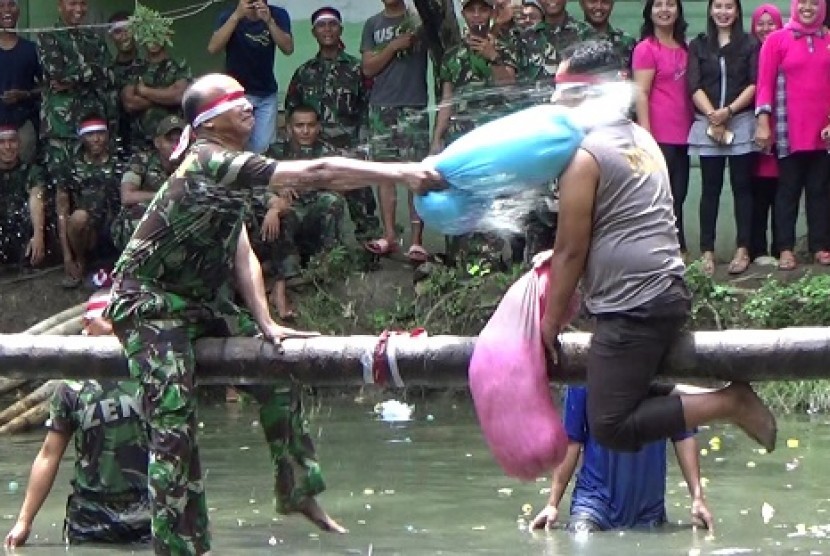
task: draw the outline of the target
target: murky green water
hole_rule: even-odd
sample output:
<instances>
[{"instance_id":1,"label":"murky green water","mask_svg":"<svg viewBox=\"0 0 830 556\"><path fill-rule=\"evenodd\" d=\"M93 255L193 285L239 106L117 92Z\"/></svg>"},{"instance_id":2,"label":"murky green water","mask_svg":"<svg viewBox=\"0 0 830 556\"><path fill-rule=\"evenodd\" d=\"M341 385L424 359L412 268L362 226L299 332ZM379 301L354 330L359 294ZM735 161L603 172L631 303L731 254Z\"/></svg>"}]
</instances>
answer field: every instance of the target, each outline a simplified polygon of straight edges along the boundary
<instances>
[{"instance_id":1,"label":"murky green water","mask_svg":"<svg viewBox=\"0 0 830 556\"><path fill-rule=\"evenodd\" d=\"M830 418L782 419L780 449L772 455L759 454L750 443L730 428L703 430L698 438L704 449L715 435L721 439L719 451L710 450L702 459L703 474L708 480L708 500L718 524L714 539L688 527L688 498L672 456L667 499L670 520L680 524L655 532L603 533L580 541L560 531L532 535L522 528L523 505L531 504L535 513L546 498L547 481L526 485L504 477L492 461L481 438L471 406L466 402L416 403L415 421L394 425L374 419L371 408L346 402L328 402L313 414L313 427L330 490L320 498L326 508L352 531L346 537L318 533L300 517L276 517L272 505L272 474L259 428L251 425L257 418L255 407L225 406L201 409L201 438L216 554L517 554L654 555L677 554L830 554L830 512L830 426ZM0 440L0 527L9 530L22 498L29 467L43 437L40 433ZM52 495L36 520L30 544L19 552L41 556L61 551L60 530L72 459L67 456ZM760 508L766 502L776 510L770 524L764 524ZM108 548L71 549L70 554L100 554L115 551ZM11 480L21 485L15 493L8 489ZM788 447L787 439L798 439L798 447Z\"/></svg>"}]
</instances>

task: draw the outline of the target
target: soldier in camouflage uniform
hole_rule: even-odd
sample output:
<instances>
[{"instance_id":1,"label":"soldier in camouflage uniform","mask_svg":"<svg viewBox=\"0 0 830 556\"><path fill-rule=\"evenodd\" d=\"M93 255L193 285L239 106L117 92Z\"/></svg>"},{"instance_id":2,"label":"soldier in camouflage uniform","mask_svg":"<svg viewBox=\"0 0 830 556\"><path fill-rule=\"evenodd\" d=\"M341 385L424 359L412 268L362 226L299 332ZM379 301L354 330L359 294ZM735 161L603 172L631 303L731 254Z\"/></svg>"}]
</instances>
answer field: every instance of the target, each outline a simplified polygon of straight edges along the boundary
<instances>
[{"instance_id":1,"label":"soldier in camouflage uniform","mask_svg":"<svg viewBox=\"0 0 830 556\"><path fill-rule=\"evenodd\" d=\"M173 115L164 118L158 125L153 137L153 150L137 152L133 155L121 180L120 202L121 208L112 225L111 232L113 242L118 251L123 251L144 213L149 203L175 168L175 164L170 158L185 127L184 121L177 116Z\"/></svg>"},{"instance_id":2,"label":"soldier in camouflage uniform","mask_svg":"<svg viewBox=\"0 0 830 556\"><path fill-rule=\"evenodd\" d=\"M613 10L614 0L580 0L580 4L583 10L586 24L581 30L580 41L595 40L609 41L614 47L615 52L622 58L624 66L630 73L633 50L637 42L635 38L625 32L610 25L609 20Z\"/></svg>"},{"instance_id":3,"label":"soldier in camouflage uniform","mask_svg":"<svg viewBox=\"0 0 830 556\"><path fill-rule=\"evenodd\" d=\"M131 114L127 111L121 98L121 94L126 86L136 84L143 69L143 63L138 54L138 49L129 22L130 13L121 10L109 18L110 28L108 33L116 52L113 68L118 105L117 144L120 156L128 160L131 153L132 135L134 131Z\"/></svg>"},{"instance_id":4,"label":"soldier in camouflage uniform","mask_svg":"<svg viewBox=\"0 0 830 556\"><path fill-rule=\"evenodd\" d=\"M286 295L286 281L300 273L301 264L316 254L329 251L342 243L342 228L345 206L343 196L333 192L306 191L293 198L271 194L259 195L254 199L253 222L249 229L256 252L263 261L267 261L275 278L270 300L282 320L294 319L294 311L290 308ZM299 105L290 114L287 127L288 140L275 143L266 154L278 160L312 160L335 154L337 149L320 138L321 128L317 113L311 106Z\"/></svg>"},{"instance_id":5,"label":"soldier in camouflage uniform","mask_svg":"<svg viewBox=\"0 0 830 556\"><path fill-rule=\"evenodd\" d=\"M45 140L43 147L43 165L49 174L53 187L68 179L67 174L78 127L81 119L91 113L99 114L113 126L116 122L116 97L112 58L104 40L96 31L76 28L83 23L87 12L87 1L58 0L59 20L55 27L70 27L71 29L42 33L39 37L38 50L44 75L41 110L41 133Z\"/></svg>"},{"instance_id":6,"label":"soldier in camouflage uniform","mask_svg":"<svg viewBox=\"0 0 830 556\"><path fill-rule=\"evenodd\" d=\"M159 37L145 37L139 33L137 40L146 53L136 80L127 84L123 89L121 97L126 110L132 115L133 129L131 136L134 150L150 148L152 138L160 121L169 115L182 115L181 110L182 96L192 78L191 70L185 62L171 59L166 48L170 45L169 39L165 42L159 42Z\"/></svg>"},{"instance_id":7,"label":"soldier in camouflage uniform","mask_svg":"<svg viewBox=\"0 0 830 556\"><path fill-rule=\"evenodd\" d=\"M562 59L563 52L572 45L580 41L586 25L570 16L566 10L566 0L540 0L545 12L545 21L522 31L519 42L519 81L524 84L537 84L543 87L542 94L549 96L556 70Z\"/></svg>"},{"instance_id":8,"label":"soldier in camouflage uniform","mask_svg":"<svg viewBox=\"0 0 830 556\"><path fill-rule=\"evenodd\" d=\"M298 67L292 78L285 99L285 112L290 115L299 106L309 106L315 109L322 125L321 139L338 149L353 150L358 146L360 126L365 122L368 97L359 59L346 53L341 40L342 32L342 19L339 11L329 6L317 10L311 15L313 33L319 45L318 55ZM349 192L345 196L358 241L365 242L381 233L379 221L375 214L377 207L372 189L368 187Z\"/></svg>"},{"instance_id":9,"label":"soldier in camouflage uniform","mask_svg":"<svg viewBox=\"0 0 830 556\"><path fill-rule=\"evenodd\" d=\"M396 179L419 191L437 186L438 175L419 164L384 165L336 158L278 163L272 159L242 151L253 128L252 108L241 86L230 77L213 74L199 79L186 91L183 103L185 118L195 129L196 141L183 155L181 164L155 196L114 270L113 298L106 312L123 344L131 375L141 380L143 409L150 431L150 489L153 502L153 534L155 551L160 554L202 554L210 549L207 512L196 438L193 341L209 333L219 315L227 314L234 305L225 293L237 288L264 339L278 343L285 337L311 335L278 326L270 315L259 262L254 254L244 225L254 186L266 185L275 190L288 185L296 189L326 187L338 190L354 189L356 184L371 182L391 187ZM327 515L308 492L320 489L320 481L312 480L315 462L307 462L305 482L292 488L286 511L298 511L324 529L342 532L343 528ZM292 462L281 459L288 447L278 439L297 439L298 434L286 429L303 422L296 416L285 422L285 405L264 423L269 441L273 430L272 457L279 460L278 485L283 493L285 477L293 478Z\"/></svg>"},{"instance_id":10,"label":"soldier in camouflage uniform","mask_svg":"<svg viewBox=\"0 0 830 556\"><path fill-rule=\"evenodd\" d=\"M0 264L18 264L27 256L30 265L35 266L41 263L46 253L45 211L46 177L41 167L37 165L24 163L20 158L20 144L18 128L14 125L0 126Z\"/></svg>"},{"instance_id":11,"label":"soldier in camouflage uniform","mask_svg":"<svg viewBox=\"0 0 830 556\"><path fill-rule=\"evenodd\" d=\"M118 543L146 542L150 540L150 510L147 476L148 453L146 432L140 412L138 382L132 381L60 381L50 400L47 436L33 465L24 501L15 525L4 541L9 548L22 546L29 536L34 518L48 495L58 471L61 459L70 441L74 439L75 461L72 488L67 504L64 533L69 544L89 542ZM97 293L91 297L84 315L84 335L112 335L112 327L101 316L110 294Z\"/></svg>"},{"instance_id":12,"label":"soldier in camouflage uniform","mask_svg":"<svg viewBox=\"0 0 830 556\"><path fill-rule=\"evenodd\" d=\"M493 13L493 0L465 0L462 4L462 15L469 31L462 43L448 50L438 72L442 90L441 105L436 119L431 151L435 155L448 144L480 125L503 115L507 112L504 89L515 82L518 63L515 54L508 44L492 37L489 32L489 23ZM451 260L464 265L476 258L482 258L494 265L500 265L504 241L491 234L475 233L470 235L447 237L447 254Z\"/></svg>"},{"instance_id":13,"label":"soldier in camouflage uniform","mask_svg":"<svg viewBox=\"0 0 830 556\"><path fill-rule=\"evenodd\" d=\"M56 202L59 226L59 235L63 252L66 277L63 283L64 287L77 287L86 272L86 264L95 256L112 256L113 247L110 231L112 223L120 205L119 178L122 172L121 161L111 153L109 133L106 121L93 116L83 120L78 132L79 142L72 154L69 164L70 169L64 172L69 178L58 186Z\"/></svg>"}]
</instances>

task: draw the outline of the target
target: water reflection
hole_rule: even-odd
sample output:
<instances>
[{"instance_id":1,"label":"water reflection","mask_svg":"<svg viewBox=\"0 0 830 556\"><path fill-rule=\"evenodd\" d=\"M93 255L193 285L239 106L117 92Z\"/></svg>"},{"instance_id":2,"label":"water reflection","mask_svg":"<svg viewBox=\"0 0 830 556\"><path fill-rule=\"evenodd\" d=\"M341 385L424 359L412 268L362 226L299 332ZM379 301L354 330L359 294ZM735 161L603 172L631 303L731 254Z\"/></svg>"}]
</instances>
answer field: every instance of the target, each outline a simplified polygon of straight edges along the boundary
<instances>
[{"instance_id":1,"label":"water reflection","mask_svg":"<svg viewBox=\"0 0 830 556\"><path fill-rule=\"evenodd\" d=\"M325 402L317 407L312 423L329 489L320 499L327 509L352 531L346 537L321 534L299 517L275 516L273 502L273 476L254 407L227 406L200 409L201 437L216 554L292 554L455 555L470 554L609 555L722 555L748 553L828 553L825 536L830 533L830 490L825 485L830 429L824 423L785 418L780 422L781 446L773 455L760 454L743 435L728 428L701 431L700 444L708 449L702 460L702 475L708 479L707 497L718 526L714 539L688 526L688 494L671 456L667 493L668 512L673 525L656 531L614 532L577 539L560 530L530 534L524 528L525 521L545 503L548 480L524 484L504 477L491 459L482 440L471 406L467 402L416 403L412 422L388 423L378 419L371 405L356 406L350 401ZM39 433L0 440L0 512L3 535L11 526L23 495L28 468L43 437ZM66 457L54 491L35 523L31 545L20 552L36 555L54 554L60 543L60 530L72 459ZM135 550L103 548L70 549L69 554L131 553ZM776 512L766 526L760 510L766 501ZM787 447L787 439L799 439L797 448ZM21 488L11 492L7 485L17 481ZM787 470L794 459L801 463Z\"/></svg>"}]
</instances>

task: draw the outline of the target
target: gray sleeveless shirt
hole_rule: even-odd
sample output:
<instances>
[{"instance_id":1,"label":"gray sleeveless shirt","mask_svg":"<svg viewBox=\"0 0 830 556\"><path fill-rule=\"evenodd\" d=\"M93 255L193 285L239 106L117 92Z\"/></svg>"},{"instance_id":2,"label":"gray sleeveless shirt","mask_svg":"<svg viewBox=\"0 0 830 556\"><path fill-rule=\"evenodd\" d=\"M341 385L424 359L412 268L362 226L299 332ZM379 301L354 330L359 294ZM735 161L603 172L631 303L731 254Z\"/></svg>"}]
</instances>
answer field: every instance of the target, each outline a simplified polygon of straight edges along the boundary
<instances>
[{"instance_id":1,"label":"gray sleeveless shirt","mask_svg":"<svg viewBox=\"0 0 830 556\"><path fill-rule=\"evenodd\" d=\"M581 144L581 148L593 156L599 166L600 173L594 208L592 239L582 283L587 310L593 315L627 311L645 304L667 290L685 272L676 231L673 204L666 164L658 145L644 129L627 120L590 131Z\"/></svg>"}]
</instances>

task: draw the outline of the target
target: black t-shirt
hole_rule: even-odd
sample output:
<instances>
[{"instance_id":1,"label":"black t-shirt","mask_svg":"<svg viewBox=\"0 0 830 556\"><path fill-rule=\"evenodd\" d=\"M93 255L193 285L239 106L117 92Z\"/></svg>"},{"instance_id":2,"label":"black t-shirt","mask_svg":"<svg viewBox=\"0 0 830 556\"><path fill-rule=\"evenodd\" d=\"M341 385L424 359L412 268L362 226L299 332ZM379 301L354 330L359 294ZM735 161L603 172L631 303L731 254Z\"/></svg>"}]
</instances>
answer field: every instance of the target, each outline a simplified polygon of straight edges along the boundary
<instances>
[{"instance_id":1,"label":"black t-shirt","mask_svg":"<svg viewBox=\"0 0 830 556\"><path fill-rule=\"evenodd\" d=\"M0 48L0 95L11 89L31 91L42 78L42 72L35 44L31 41L20 38L15 46L8 50ZM0 124L22 125L26 120L37 120L39 107L36 96L25 101L10 105L0 101Z\"/></svg>"}]
</instances>

